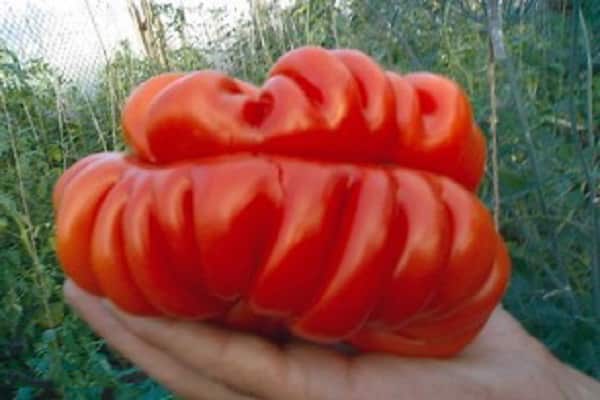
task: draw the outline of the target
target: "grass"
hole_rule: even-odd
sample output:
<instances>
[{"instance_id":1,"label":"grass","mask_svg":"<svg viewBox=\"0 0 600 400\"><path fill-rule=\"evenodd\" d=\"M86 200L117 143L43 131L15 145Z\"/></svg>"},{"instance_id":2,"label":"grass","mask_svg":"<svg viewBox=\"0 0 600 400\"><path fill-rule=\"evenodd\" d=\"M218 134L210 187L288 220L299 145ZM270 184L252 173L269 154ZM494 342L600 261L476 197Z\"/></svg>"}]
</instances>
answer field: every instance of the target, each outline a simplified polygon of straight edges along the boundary
<instances>
[{"instance_id":1,"label":"grass","mask_svg":"<svg viewBox=\"0 0 600 400\"><path fill-rule=\"evenodd\" d=\"M270 64L285 51L304 44L360 48L390 69L405 71L424 69L452 76L469 92L478 121L488 136L490 154L486 180L480 193L489 208L496 210L500 229L510 248L515 272L504 305L562 360L600 379L600 260L598 123L600 103L599 45L592 35L600 29L600 5L596 2L536 2L505 2L503 34L507 57L494 57L494 102L490 96L490 50L486 16L481 8L459 7L470 2L406 1L401 8L382 0L346 2L347 7L334 7L330 1L312 0L285 9L256 6L249 22L235 26L223 26L207 48L197 46L185 36L185 17L173 7L156 8L166 27L165 35L181 35L181 46L167 49L167 64L133 55L126 43L108 57L91 90L64 79L42 60L20 60L4 45L0 49L0 198L0 398L148 398L170 398L169 393L110 350L63 304L61 286L64 278L54 255L51 190L62 171L76 160L93 152L124 148L118 119L121 105L131 89L142 80L165 69L180 70L218 68L259 84ZM498 118L494 129L489 121L492 113Z\"/></svg>"}]
</instances>

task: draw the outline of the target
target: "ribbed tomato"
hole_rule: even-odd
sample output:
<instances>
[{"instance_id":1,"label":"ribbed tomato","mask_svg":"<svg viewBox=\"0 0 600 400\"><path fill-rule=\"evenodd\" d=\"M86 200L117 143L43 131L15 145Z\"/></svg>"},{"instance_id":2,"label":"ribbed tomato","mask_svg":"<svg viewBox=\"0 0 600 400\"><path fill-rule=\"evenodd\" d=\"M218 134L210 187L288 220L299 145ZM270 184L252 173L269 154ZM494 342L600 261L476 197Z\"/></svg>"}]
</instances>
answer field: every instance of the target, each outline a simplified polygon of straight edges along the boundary
<instances>
[{"instance_id":1,"label":"ribbed tomato","mask_svg":"<svg viewBox=\"0 0 600 400\"><path fill-rule=\"evenodd\" d=\"M428 73L402 75L383 71L372 59L357 51L304 47L285 54L274 64L265 83L260 88L214 71L163 74L142 83L127 100L122 115L125 137L132 149L131 154L103 153L89 156L72 165L57 182L54 193L58 255L65 272L87 291L107 297L124 310L136 314L219 321L229 326L267 334L284 331L318 342L348 341L361 349L416 356L449 356L461 350L479 332L506 289L510 271L509 256L487 210L473 193L482 179L485 160L485 140L475 122L466 96L452 80Z\"/></svg>"}]
</instances>

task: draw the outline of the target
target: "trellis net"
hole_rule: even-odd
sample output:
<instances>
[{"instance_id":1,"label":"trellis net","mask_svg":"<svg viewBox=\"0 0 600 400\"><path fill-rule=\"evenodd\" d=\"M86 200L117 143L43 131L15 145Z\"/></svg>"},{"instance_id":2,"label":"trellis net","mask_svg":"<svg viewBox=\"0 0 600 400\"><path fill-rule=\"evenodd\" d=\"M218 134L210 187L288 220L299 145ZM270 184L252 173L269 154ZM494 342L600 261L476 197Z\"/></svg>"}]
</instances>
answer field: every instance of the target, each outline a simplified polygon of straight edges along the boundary
<instances>
[{"instance_id":1,"label":"trellis net","mask_svg":"<svg viewBox=\"0 0 600 400\"><path fill-rule=\"evenodd\" d=\"M144 37L144 33L153 22L147 12L149 4L153 11L161 10L172 17L167 21L159 16L157 21L166 37L160 38L167 47L181 46L181 37L185 37L199 46L210 43L214 50L214 44L220 42L220 37L227 26L248 15L251 3L245 1L175 0L168 1L120 0L66 0L56 1L34 0L0 0L0 47L13 53L20 60L40 59L48 63L67 79L91 81L100 68L107 63L113 51L126 41L132 50L140 54L151 51L157 43L148 43L148 39L156 41L156 37Z\"/></svg>"}]
</instances>

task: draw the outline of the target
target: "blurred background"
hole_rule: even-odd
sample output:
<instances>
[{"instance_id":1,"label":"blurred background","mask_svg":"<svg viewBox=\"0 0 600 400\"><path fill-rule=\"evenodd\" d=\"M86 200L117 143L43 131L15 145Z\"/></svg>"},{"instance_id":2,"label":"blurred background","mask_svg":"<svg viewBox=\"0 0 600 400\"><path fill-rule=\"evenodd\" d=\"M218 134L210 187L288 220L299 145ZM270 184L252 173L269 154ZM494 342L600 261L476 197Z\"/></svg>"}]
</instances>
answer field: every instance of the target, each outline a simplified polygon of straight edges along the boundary
<instances>
[{"instance_id":1,"label":"blurred background","mask_svg":"<svg viewBox=\"0 0 600 400\"><path fill-rule=\"evenodd\" d=\"M167 399L171 394L107 348L63 303L61 287L63 276L54 254L51 196L53 185L64 169L83 156L102 150L124 149L119 122L120 109L130 90L144 79L167 70L219 69L260 85L270 65L284 52L305 44L362 49L387 68L401 72L427 70L450 76L463 86L471 98L478 121L487 136L489 153L486 180L479 193L492 211L510 247L515 272L504 305L562 360L600 379L600 160L598 152L600 112L600 0L360 0L263 1L135 0L0 0L0 399L50 398L97 399L129 398Z\"/></svg>"}]
</instances>

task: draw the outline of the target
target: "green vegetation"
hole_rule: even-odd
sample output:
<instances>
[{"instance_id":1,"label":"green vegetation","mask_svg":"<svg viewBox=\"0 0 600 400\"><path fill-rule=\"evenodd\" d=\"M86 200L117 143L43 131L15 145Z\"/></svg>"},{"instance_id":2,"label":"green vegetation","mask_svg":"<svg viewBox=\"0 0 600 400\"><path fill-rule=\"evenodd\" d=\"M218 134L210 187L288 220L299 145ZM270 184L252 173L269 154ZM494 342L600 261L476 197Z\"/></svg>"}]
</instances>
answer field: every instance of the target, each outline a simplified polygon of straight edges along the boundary
<instances>
[{"instance_id":1,"label":"green vegetation","mask_svg":"<svg viewBox=\"0 0 600 400\"><path fill-rule=\"evenodd\" d=\"M481 2L465 0L346 1L336 7L331 0L300 1L291 8L256 6L252 20L238 26L226 26L209 48L199 48L181 33L185 18L181 10L163 5L155 10L164 22L163 34L180 34L180 46L166 50L166 61L135 57L126 43L112 55L92 91L65 80L41 60L25 62L0 45L0 300L0 398L147 399L169 398L169 393L107 348L63 303L61 287L64 278L54 255L51 198L52 185L67 166L91 152L123 148L118 112L131 87L158 71L215 68L212 55L219 53L219 68L259 84L272 62L290 48L306 44L363 49L390 69L402 71L425 69L445 74L459 81L470 94L479 123L487 135L490 152L486 181L480 192L490 209L499 209L500 229L509 243L515 269L505 305L522 323L564 361L600 379L600 160L598 152L600 117L600 41L592 36L600 31L600 1L503 1L503 36L506 58L496 42L494 59L490 59L489 18ZM490 115L498 113L497 146L493 145ZM493 64L496 107L492 107L488 74ZM497 177L497 196L492 184Z\"/></svg>"}]
</instances>

